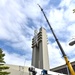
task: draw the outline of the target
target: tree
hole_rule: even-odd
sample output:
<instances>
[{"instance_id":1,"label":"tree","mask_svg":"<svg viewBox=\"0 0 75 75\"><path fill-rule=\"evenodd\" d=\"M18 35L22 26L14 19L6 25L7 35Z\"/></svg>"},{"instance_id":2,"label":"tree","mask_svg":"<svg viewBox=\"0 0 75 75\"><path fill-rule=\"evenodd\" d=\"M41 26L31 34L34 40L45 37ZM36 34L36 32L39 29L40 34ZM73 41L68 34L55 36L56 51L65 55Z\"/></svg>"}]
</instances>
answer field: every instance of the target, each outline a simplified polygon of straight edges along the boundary
<instances>
[{"instance_id":1,"label":"tree","mask_svg":"<svg viewBox=\"0 0 75 75\"><path fill-rule=\"evenodd\" d=\"M11 73L9 72L8 72L5 70L10 68L9 67L4 65L5 63L4 58L5 54L3 52L1 48L0 49L0 75L7 75Z\"/></svg>"},{"instance_id":2,"label":"tree","mask_svg":"<svg viewBox=\"0 0 75 75\"><path fill-rule=\"evenodd\" d=\"M75 9L73 9L73 13L75 13Z\"/></svg>"}]
</instances>

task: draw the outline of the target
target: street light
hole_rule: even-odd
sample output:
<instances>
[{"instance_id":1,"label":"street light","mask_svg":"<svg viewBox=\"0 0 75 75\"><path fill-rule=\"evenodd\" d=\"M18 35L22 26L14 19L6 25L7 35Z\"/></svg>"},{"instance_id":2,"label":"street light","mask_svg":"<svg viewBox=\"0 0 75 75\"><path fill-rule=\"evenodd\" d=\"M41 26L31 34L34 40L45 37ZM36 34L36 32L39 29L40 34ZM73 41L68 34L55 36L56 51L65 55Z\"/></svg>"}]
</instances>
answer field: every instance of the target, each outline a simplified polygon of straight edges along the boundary
<instances>
[{"instance_id":1,"label":"street light","mask_svg":"<svg viewBox=\"0 0 75 75\"><path fill-rule=\"evenodd\" d=\"M70 41L69 45L72 46L75 44L75 38L73 38L71 42Z\"/></svg>"}]
</instances>

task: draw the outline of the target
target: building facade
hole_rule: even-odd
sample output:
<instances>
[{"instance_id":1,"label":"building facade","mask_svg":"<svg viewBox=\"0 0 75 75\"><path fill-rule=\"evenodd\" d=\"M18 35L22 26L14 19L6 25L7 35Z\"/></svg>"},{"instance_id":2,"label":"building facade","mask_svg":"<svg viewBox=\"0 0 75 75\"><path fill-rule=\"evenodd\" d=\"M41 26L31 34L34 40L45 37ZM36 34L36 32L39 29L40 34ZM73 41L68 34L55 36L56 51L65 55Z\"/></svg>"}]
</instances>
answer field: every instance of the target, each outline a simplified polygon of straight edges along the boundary
<instances>
[{"instance_id":1,"label":"building facade","mask_svg":"<svg viewBox=\"0 0 75 75\"><path fill-rule=\"evenodd\" d=\"M67 65L62 65L51 69L50 70L54 72L57 72L70 75L70 73L68 69ZM70 63L72 64L72 66L75 72L75 61Z\"/></svg>"},{"instance_id":2,"label":"building facade","mask_svg":"<svg viewBox=\"0 0 75 75\"><path fill-rule=\"evenodd\" d=\"M41 27L38 33L34 32L36 33L33 38L32 41L32 66L34 66L36 68L42 69L49 70L49 63L48 50L47 44L48 40L47 42L47 37L46 30L45 29Z\"/></svg>"},{"instance_id":3,"label":"building facade","mask_svg":"<svg viewBox=\"0 0 75 75\"><path fill-rule=\"evenodd\" d=\"M10 68L4 71L7 71L11 73L8 75L30 75L30 72L28 71L28 67L24 66L14 65L10 64L6 64L4 65L9 67Z\"/></svg>"}]
</instances>

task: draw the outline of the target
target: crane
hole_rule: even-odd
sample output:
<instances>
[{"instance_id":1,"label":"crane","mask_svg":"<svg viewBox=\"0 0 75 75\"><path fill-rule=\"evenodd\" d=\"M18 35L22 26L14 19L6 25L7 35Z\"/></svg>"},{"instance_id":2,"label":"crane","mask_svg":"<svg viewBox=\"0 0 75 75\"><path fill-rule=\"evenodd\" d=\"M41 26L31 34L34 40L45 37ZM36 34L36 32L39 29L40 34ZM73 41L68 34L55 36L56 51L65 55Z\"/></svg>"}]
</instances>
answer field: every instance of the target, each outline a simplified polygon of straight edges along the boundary
<instances>
[{"instance_id":1,"label":"crane","mask_svg":"<svg viewBox=\"0 0 75 75\"><path fill-rule=\"evenodd\" d=\"M38 5L40 8L48 24L53 35L58 45L63 56L65 60L66 64L67 65L69 70L71 74L71 75L75 75L74 69L73 68L69 60L68 59L68 58L63 49L60 43L53 30L50 23L49 22L43 10L39 4Z\"/></svg>"}]
</instances>

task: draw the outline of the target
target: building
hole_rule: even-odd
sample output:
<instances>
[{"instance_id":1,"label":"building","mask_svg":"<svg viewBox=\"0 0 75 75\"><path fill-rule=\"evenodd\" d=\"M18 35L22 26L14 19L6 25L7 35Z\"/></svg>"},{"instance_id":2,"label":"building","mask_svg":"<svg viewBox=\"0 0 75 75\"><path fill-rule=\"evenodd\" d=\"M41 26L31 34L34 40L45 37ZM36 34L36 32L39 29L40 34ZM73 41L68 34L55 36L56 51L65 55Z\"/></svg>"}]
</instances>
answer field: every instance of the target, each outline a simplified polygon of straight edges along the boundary
<instances>
[{"instance_id":1,"label":"building","mask_svg":"<svg viewBox=\"0 0 75 75\"><path fill-rule=\"evenodd\" d=\"M8 75L32 75L31 71L30 73L28 69L30 67L16 65L5 64L5 66L11 67L7 70L5 70L11 73ZM48 75L66 75L64 74L55 72L49 71L48 70ZM41 71L43 70L41 69L36 69L38 68L35 69L37 73L36 75L42 75Z\"/></svg>"},{"instance_id":2,"label":"building","mask_svg":"<svg viewBox=\"0 0 75 75\"><path fill-rule=\"evenodd\" d=\"M70 75L70 73L68 69L67 65L63 65L50 69L51 71L61 73L65 74L69 74ZM75 69L75 61L70 63L72 64L74 71Z\"/></svg>"},{"instance_id":3,"label":"building","mask_svg":"<svg viewBox=\"0 0 75 75\"><path fill-rule=\"evenodd\" d=\"M23 66L15 65L7 64L4 65L9 67L9 69L5 71L11 72L10 73L9 75L29 75L30 74L28 70L28 67L24 66L26 67Z\"/></svg>"},{"instance_id":4,"label":"building","mask_svg":"<svg viewBox=\"0 0 75 75\"><path fill-rule=\"evenodd\" d=\"M46 30L45 29L41 27L38 33L36 31L35 34L32 40L32 66L36 67L37 68L42 69L49 70L49 61L48 52L47 41L47 37Z\"/></svg>"}]
</instances>

